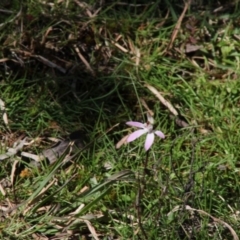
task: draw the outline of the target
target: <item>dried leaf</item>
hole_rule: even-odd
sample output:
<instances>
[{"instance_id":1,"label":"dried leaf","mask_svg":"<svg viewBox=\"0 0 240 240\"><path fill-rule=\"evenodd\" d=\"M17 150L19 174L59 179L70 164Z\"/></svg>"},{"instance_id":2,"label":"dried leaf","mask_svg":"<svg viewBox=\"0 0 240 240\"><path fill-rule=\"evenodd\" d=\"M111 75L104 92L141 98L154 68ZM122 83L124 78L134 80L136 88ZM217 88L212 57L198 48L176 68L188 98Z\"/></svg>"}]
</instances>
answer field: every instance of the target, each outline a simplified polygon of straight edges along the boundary
<instances>
[{"instance_id":1,"label":"dried leaf","mask_svg":"<svg viewBox=\"0 0 240 240\"><path fill-rule=\"evenodd\" d=\"M186 44L185 53L189 53L194 52L202 48L202 46L200 45Z\"/></svg>"},{"instance_id":2,"label":"dried leaf","mask_svg":"<svg viewBox=\"0 0 240 240\"><path fill-rule=\"evenodd\" d=\"M3 119L4 123L8 126L8 119L5 107L5 105L4 101L0 99L0 109L3 113Z\"/></svg>"},{"instance_id":3,"label":"dried leaf","mask_svg":"<svg viewBox=\"0 0 240 240\"><path fill-rule=\"evenodd\" d=\"M116 144L116 148L119 149L122 145L127 143L127 138L128 138L130 134L129 134L125 136Z\"/></svg>"},{"instance_id":4,"label":"dried leaf","mask_svg":"<svg viewBox=\"0 0 240 240\"><path fill-rule=\"evenodd\" d=\"M0 184L0 191L4 197L5 195L6 197L6 192L3 187L1 183Z\"/></svg>"},{"instance_id":5,"label":"dried leaf","mask_svg":"<svg viewBox=\"0 0 240 240\"><path fill-rule=\"evenodd\" d=\"M87 224L88 228L92 235L95 240L99 240L99 239L96 232L94 227L92 225L90 221L86 220L83 221Z\"/></svg>"},{"instance_id":6,"label":"dried leaf","mask_svg":"<svg viewBox=\"0 0 240 240\"><path fill-rule=\"evenodd\" d=\"M24 139L16 142L15 143L13 148L9 148L7 153L1 154L0 155L0 161L3 160L4 160L11 157L12 156L16 155L16 153L22 149L25 143L26 139L25 137Z\"/></svg>"},{"instance_id":7,"label":"dried leaf","mask_svg":"<svg viewBox=\"0 0 240 240\"><path fill-rule=\"evenodd\" d=\"M32 159L37 162L39 162L43 160L44 158L44 156L40 155L41 156L38 155L26 152L21 152L21 156L23 156L27 158Z\"/></svg>"}]
</instances>

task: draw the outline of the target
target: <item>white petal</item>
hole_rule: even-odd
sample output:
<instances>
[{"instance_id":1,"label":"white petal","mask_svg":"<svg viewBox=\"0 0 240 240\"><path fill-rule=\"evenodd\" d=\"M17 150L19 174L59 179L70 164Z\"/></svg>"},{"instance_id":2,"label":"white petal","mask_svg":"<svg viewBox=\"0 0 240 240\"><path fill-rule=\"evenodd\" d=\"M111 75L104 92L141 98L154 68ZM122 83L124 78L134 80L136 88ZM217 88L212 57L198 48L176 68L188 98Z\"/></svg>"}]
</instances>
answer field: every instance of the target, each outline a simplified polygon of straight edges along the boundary
<instances>
[{"instance_id":1,"label":"white petal","mask_svg":"<svg viewBox=\"0 0 240 240\"><path fill-rule=\"evenodd\" d=\"M165 134L164 136L163 132L157 130L153 132L158 136L163 139L165 138Z\"/></svg>"},{"instance_id":2,"label":"white petal","mask_svg":"<svg viewBox=\"0 0 240 240\"><path fill-rule=\"evenodd\" d=\"M147 129L141 129L136 131L132 133L131 133L127 139L127 142L131 142L138 138L147 132Z\"/></svg>"},{"instance_id":3,"label":"white petal","mask_svg":"<svg viewBox=\"0 0 240 240\"><path fill-rule=\"evenodd\" d=\"M147 114L147 118L149 123L152 125L154 124L154 119L148 112Z\"/></svg>"},{"instance_id":4,"label":"white petal","mask_svg":"<svg viewBox=\"0 0 240 240\"><path fill-rule=\"evenodd\" d=\"M139 122L130 121L125 123L127 124L127 125L140 128L144 128L145 126L143 123Z\"/></svg>"},{"instance_id":5,"label":"white petal","mask_svg":"<svg viewBox=\"0 0 240 240\"><path fill-rule=\"evenodd\" d=\"M148 151L152 145L154 141L154 133L148 133L146 138L145 145L145 150Z\"/></svg>"}]
</instances>

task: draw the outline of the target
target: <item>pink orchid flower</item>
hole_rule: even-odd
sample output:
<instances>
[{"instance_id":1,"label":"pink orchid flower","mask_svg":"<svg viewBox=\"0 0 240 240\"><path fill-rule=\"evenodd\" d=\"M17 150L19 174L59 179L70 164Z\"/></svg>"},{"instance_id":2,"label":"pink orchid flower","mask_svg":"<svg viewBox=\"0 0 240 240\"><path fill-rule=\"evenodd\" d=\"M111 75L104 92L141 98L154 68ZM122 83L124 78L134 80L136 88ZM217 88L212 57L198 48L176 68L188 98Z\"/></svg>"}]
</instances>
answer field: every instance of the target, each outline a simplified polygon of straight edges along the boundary
<instances>
[{"instance_id":1,"label":"pink orchid flower","mask_svg":"<svg viewBox=\"0 0 240 240\"><path fill-rule=\"evenodd\" d=\"M141 129L137 130L129 135L127 139L127 142L131 142L135 140L144 134L147 133L147 135L144 147L146 151L148 151L154 142L155 134L159 137L163 139L165 138L165 136L162 132L158 130L154 130L153 127L154 120L153 117L148 114L148 119L147 123L144 123L132 121L126 122L127 125L134 127L140 128Z\"/></svg>"}]
</instances>

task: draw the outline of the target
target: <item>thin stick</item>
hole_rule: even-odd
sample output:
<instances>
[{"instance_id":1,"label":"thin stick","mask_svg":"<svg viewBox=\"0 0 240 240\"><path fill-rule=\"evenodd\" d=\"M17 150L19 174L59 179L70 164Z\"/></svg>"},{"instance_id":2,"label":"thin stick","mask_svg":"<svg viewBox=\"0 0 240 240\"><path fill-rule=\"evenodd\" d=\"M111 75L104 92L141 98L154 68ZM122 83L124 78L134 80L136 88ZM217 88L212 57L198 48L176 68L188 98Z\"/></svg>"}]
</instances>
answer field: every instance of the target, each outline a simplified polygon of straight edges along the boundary
<instances>
[{"instance_id":1,"label":"thin stick","mask_svg":"<svg viewBox=\"0 0 240 240\"><path fill-rule=\"evenodd\" d=\"M178 114L178 113L171 103L164 98L157 89L152 86L148 84L145 84L146 87L157 97L164 106L168 108L171 113L175 116L179 115Z\"/></svg>"},{"instance_id":2,"label":"thin stick","mask_svg":"<svg viewBox=\"0 0 240 240\"><path fill-rule=\"evenodd\" d=\"M230 231L232 235L234 240L239 240L239 238L235 231L229 224L222 220L213 216L206 212L200 209L196 209L191 207L188 205L186 205L185 209L189 211L193 211L197 212L202 215L204 215L211 218L213 221L223 225L224 226ZM174 212L176 212L183 209L182 208L181 206L176 206L173 210L168 213L168 215Z\"/></svg>"},{"instance_id":3,"label":"thin stick","mask_svg":"<svg viewBox=\"0 0 240 240\"><path fill-rule=\"evenodd\" d=\"M95 76L95 72L93 70L90 65L81 53L79 49L75 44L74 47L74 48L77 53L79 57L86 67L92 74L94 76Z\"/></svg>"},{"instance_id":4,"label":"thin stick","mask_svg":"<svg viewBox=\"0 0 240 240\"><path fill-rule=\"evenodd\" d=\"M176 38L178 33L181 26L182 21L188 8L191 3L191 0L188 0L185 4L185 6L181 15L178 20L176 25L172 33L170 41L167 48L167 51L172 48L173 42L174 42Z\"/></svg>"}]
</instances>

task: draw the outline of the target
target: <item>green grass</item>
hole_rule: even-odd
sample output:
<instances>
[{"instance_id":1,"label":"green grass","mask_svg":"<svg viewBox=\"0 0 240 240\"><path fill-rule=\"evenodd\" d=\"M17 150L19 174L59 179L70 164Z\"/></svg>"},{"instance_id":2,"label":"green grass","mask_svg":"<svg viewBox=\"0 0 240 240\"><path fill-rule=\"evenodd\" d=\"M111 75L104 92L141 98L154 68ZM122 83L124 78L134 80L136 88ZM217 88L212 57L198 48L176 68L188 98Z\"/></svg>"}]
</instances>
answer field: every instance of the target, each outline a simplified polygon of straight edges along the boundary
<instances>
[{"instance_id":1,"label":"green grass","mask_svg":"<svg viewBox=\"0 0 240 240\"><path fill-rule=\"evenodd\" d=\"M97 239L94 230L99 239L237 239L240 234L239 199L240 195L239 150L240 141L238 131L240 120L239 108L240 98L239 68L238 3L223 7L223 11L213 12L218 7L215 3L203 4L201 9L195 10L192 5L185 16L172 48L166 51L175 25L182 11L182 6L171 1L164 1L138 6L109 3L101 7L95 17L89 17L88 11L73 1L64 1L50 5L37 1L24 0L21 17L16 17L21 5L13 0L11 4L0 8L13 10L0 16L2 23L17 18L9 23L1 26L0 47L0 99L4 101L9 122L7 126L0 118L1 155L6 153L8 148L12 148L17 140L28 137L27 142L35 139L34 143L27 145L17 154L10 158L1 161L0 170L1 183L0 206L5 212L0 223L0 239L82 239ZM86 148L79 150L67 164L62 164L65 154L52 165L43 163L41 168L34 168L21 155L21 151L36 154L50 146L48 137L64 137L79 129L84 133ZM163 140L157 138L147 154L144 149L145 136L116 150L115 144L123 137L133 131L124 123L130 120L146 122L146 112L142 99L154 113L155 128L161 130L167 137ZM154 86L165 99L171 103L188 126L184 128L178 125L171 113L144 84ZM201 46L200 50L189 53L183 52L189 42L193 45ZM92 15L100 6L93 1L88 1ZM66 73L50 67L47 61L54 63L64 69ZM48 60L43 63L36 59L37 54ZM85 60L84 64L76 50L76 46ZM14 181L10 187L1 181ZM139 64L136 63L138 50L140 54ZM230 227L236 232L236 236L230 232ZM86 66L87 61L91 70Z\"/></svg>"}]
</instances>

